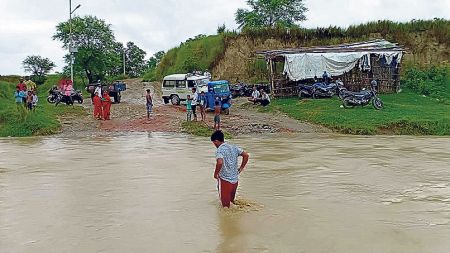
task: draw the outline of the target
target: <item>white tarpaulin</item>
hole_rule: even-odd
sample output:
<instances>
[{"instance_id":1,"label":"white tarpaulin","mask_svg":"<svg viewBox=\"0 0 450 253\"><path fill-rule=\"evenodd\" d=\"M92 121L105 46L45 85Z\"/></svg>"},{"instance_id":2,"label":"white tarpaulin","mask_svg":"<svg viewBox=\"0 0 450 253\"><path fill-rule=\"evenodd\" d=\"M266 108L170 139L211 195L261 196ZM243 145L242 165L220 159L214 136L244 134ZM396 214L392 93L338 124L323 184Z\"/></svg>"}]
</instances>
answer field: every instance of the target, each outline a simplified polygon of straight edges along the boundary
<instances>
[{"instance_id":1,"label":"white tarpaulin","mask_svg":"<svg viewBox=\"0 0 450 253\"><path fill-rule=\"evenodd\" d=\"M360 68L365 70L370 69L370 54L374 53L386 59L386 64L391 64L394 58L398 56L397 61L400 62L402 56L402 52L346 52L344 53L310 53L288 54L284 54L285 59L284 74L286 74L290 80L295 81L313 78L316 77L321 77L324 71L325 71L332 76L339 76L355 68L359 60L363 58L367 59L360 62Z\"/></svg>"}]
</instances>

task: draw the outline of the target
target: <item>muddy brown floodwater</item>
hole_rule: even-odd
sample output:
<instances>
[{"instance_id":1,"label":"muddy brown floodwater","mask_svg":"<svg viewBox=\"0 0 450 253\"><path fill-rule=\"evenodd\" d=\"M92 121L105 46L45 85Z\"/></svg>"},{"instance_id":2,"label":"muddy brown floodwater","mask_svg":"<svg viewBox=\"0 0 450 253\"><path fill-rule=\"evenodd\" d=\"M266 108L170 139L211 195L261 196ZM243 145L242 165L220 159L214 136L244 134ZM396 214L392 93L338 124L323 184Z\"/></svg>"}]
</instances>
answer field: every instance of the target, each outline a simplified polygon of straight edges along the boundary
<instances>
[{"instance_id":1,"label":"muddy brown floodwater","mask_svg":"<svg viewBox=\"0 0 450 253\"><path fill-rule=\"evenodd\" d=\"M363 137L309 134L271 135L260 137L240 137L233 141L251 153L251 161L241 179L239 190L240 205L228 211L219 209L215 182L212 178L214 148L207 139L175 134L147 133L132 133L113 137L104 137L0 139L0 253L99 252L354 252L388 252L423 253L450 252L450 138L388 137Z\"/></svg>"}]
</instances>

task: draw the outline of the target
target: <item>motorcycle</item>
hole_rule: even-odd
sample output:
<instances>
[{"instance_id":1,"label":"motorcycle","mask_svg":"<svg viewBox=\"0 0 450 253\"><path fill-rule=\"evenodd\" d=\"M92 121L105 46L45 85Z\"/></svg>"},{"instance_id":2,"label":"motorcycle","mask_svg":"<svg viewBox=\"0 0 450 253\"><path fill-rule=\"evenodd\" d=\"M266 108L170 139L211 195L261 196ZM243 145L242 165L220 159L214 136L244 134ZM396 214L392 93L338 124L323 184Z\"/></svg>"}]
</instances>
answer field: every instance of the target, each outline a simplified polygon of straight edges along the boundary
<instances>
[{"instance_id":1,"label":"motorcycle","mask_svg":"<svg viewBox=\"0 0 450 253\"><path fill-rule=\"evenodd\" d=\"M230 87L230 91L232 95L234 98L239 97L246 97L251 96L252 91L253 91L251 87L249 85L243 84L237 83L239 84L231 85Z\"/></svg>"},{"instance_id":2,"label":"motorcycle","mask_svg":"<svg viewBox=\"0 0 450 253\"><path fill-rule=\"evenodd\" d=\"M56 103L56 99L57 101L59 91L56 89L50 89L48 93L49 94L47 98L47 101L52 104Z\"/></svg>"},{"instance_id":3,"label":"motorcycle","mask_svg":"<svg viewBox=\"0 0 450 253\"><path fill-rule=\"evenodd\" d=\"M377 96L377 92L376 90L377 84L373 82L371 84L370 90L367 90L363 89L362 91L358 92L351 92L347 91L343 96L342 101L344 108L352 108L359 105L361 106L365 106L369 104L370 103L372 103L373 107L378 110L382 109L384 105L380 98Z\"/></svg>"},{"instance_id":4,"label":"motorcycle","mask_svg":"<svg viewBox=\"0 0 450 253\"><path fill-rule=\"evenodd\" d=\"M73 105L74 103L74 101L76 101L80 104L84 103L83 102L83 97L81 91L72 91L71 95L69 96L66 95L60 92L58 92L55 102L55 106L56 106L60 103L64 103L67 105Z\"/></svg>"},{"instance_id":5,"label":"motorcycle","mask_svg":"<svg viewBox=\"0 0 450 253\"><path fill-rule=\"evenodd\" d=\"M338 80L336 83L337 87L336 89L338 96L341 100L345 98L347 95L351 93L351 92L347 90L348 89L344 87L344 83L343 82Z\"/></svg>"},{"instance_id":6,"label":"motorcycle","mask_svg":"<svg viewBox=\"0 0 450 253\"><path fill-rule=\"evenodd\" d=\"M298 94L298 96L300 99L304 97L311 97L314 99L324 97L331 97L335 95L337 91L337 84L333 83L328 84L326 83L316 83L311 85L307 84L300 84L298 88L299 89Z\"/></svg>"}]
</instances>

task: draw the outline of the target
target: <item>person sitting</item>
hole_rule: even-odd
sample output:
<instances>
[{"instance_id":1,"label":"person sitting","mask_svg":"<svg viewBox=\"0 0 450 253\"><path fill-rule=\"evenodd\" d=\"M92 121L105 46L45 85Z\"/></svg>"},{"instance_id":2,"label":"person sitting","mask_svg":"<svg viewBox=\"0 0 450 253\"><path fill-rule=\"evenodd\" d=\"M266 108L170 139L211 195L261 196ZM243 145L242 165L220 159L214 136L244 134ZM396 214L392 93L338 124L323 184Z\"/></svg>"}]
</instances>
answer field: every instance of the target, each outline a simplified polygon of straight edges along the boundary
<instances>
[{"instance_id":1,"label":"person sitting","mask_svg":"<svg viewBox=\"0 0 450 253\"><path fill-rule=\"evenodd\" d=\"M257 89L255 85L253 88L253 90L252 94L250 98L248 98L248 100L256 104L261 95L259 91Z\"/></svg>"},{"instance_id":2,"label":"person sitting","mask_svg":"<svg viewBox=\"0 0 450 253\"><path fill-rule=\"evenodd\" d=\"M261 94L262 94L261 98L257 99L256 103L261 103L262 106L266 106L270 104L271 100L270 102L270 97L262 88L261 90Z\"/></svg>"}]
</instances>

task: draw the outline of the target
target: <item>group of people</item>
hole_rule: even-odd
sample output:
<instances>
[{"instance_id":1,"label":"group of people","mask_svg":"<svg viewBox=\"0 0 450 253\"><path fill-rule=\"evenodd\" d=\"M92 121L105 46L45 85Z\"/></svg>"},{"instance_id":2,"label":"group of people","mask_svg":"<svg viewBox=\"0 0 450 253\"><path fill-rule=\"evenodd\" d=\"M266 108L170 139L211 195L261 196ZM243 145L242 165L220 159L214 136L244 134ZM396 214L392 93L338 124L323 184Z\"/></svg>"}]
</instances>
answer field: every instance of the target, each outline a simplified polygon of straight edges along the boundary
<instances>
[{"instance_id":1,"label":"group of people","mask_svg":"<svg viewBox=\"0 0 450 253\"><path fill-rule=\"evenodd\" d=\"M109 93L106 89L103 93L96 90L94 93L94 98L93 96L92 100L94 107L93 115L95 119L100 120L110 120L110 114L112 102L110 95L109 97Z\"/></svg>"},{"instance_id":2,"label":"group of people","mask_svg":"<svg viewBox=\"0 0 450 253\"><path fill-rule=\"evenodd\" d=\"M26 82L24 78L20 78L19 82L16 86L16 90L14 93L15 101L17 105L24 106L29 110L34 112L36 108L38 103L37 88L36 84L28 78L27 78Z\"/></svg>"},{"instance_id":3,"label":"group of people","mask_svg":"<svg viewBox=\"0 0 450 253\"><path fill-rule=\"evenodd\" d=\"M186 106L186 114L187 112L186 120L191 122L192 118L192 114L194 117L194 121L197 121L197 107L199 107L201 116L201 121L206 122L206 109L208 106L208 102L206 95L204 91L201 91L199 95L196 88L192 88L192 94L187 95ZM220 120L221 109L220 102L215 100L214 111L214 130L220 130L221 118Z\"/></svg>"},{"instance_id":4,"label":"group of people","mask_svg":"<svg viewBox=\"0 0 450 253\"><path fill-rule=\"evenodd\" d=\"M256 86L253 87L253 91L251 97L247 99L255 104L259 103L263 106L265 106L269 105L271 101L270 98L270 97L264 89L261 89L259 92L256 87Z\"/></svg>"}]
</instances>

